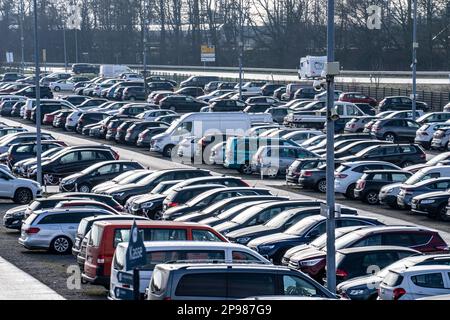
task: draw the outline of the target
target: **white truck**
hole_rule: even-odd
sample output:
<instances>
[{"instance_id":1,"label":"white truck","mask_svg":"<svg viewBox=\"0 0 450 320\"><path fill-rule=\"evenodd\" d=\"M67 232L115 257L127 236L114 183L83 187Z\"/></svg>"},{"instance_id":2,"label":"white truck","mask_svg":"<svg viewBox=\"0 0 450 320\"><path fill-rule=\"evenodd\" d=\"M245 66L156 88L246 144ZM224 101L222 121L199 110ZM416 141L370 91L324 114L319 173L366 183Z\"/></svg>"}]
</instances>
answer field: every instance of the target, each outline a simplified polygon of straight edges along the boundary
<instances>
[{"instance_id":1,"label":"white truck","mask_svg":"<svg viewBox=\"0 0 450 320\"><path fill-rule=\"evenodd\" d=\"M124 65L116 65L106 64L104 65L100 65L100 69L99 76L105 78L114 78L119 76L123 73L133 73L133 72L128 66Z\"/></svg>"},{"instance_id":2,"label":"white truck","mask_svg":"<svg viewBox=\"0 0 450 320\"><path fill-rule=\"evenodd\" d=\"M300 63L299 67L298 72L299 79L307 79L320 77L322 72L324 69L327 58L326 56L312 56L308 55L308 56L300 58Z\"/></svg>"},{"instance_id":3,"label":"white truck","mask_svg":"<svg viewBox=\"0 0 450 320\"><path fill-rule=\"evenodd\" d=\"M185 138L189 137L193 139L202 137L206 134L221 133L225 133L228 135L244 135L251 127L253 120L249 114L242 112L196 112L186 114L174 121L166 131L153 137L150 144L150 150L161 153L167 157L172 156L172 152L177 145Z\"/></svg>"},{"instance_id":4,"label":"white truck","mask_svg":"<svg viewBox=\"0 0 450 320\"><path fill-rule=\"evenodd\" d=\"M288 114L285 119L285 125L291 127L309 127L319 129L323 129L326 122L326 107L316 111L305 111ZM359 107L352 103L346 102L335 102L334 105L335 113L341 118L351 118L363 116L368 116Z\"/></svg>"}]
</instances>

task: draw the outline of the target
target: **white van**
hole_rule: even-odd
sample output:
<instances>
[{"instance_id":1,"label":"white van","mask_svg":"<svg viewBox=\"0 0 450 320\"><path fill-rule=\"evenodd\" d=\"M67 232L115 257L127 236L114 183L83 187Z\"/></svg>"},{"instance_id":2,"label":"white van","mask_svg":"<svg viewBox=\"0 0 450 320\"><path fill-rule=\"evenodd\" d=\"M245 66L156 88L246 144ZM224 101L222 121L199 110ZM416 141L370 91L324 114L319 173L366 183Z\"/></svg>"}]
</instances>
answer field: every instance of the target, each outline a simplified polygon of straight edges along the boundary
<instances>
[{"instance_id":1,"label":"white van","mask_svg":"<svg viewBox=\"0 0 450 320\"><path fill-rule=\"evenodd\" d=\"M300 79L304 79L320 77L325 65L327 58L326 56L311 56L307 55L309 56L303 57L300 60L300 64L298 72L299 78Z\"/></svg>"},{"instance_id":2,"label":"white van","mask_svg":"<svg viewBox=\"0 0 450 320\"><path fill-rule=\"evenodd\" d=\"M100 65L100 69L99 76L105 78L114 78L119 76L123 73L133 73L133 72L128 66L122 65Z\"/></svg>"},{"instance_id":3,"label":"white van","mask_svg":"<svg viewBox=\"0 0 450 320\"><path fill-rule=\"evenodd\" d=\"M413 185L421 181L427 180L428 179L432 179L444 177L450 177L450 166L441 166L437 166L427 167L422 169L418 171L409 178L402 184L407 185Z\"/></svg>"},{"instance_id":4,"label":"white van","mask_svg":"<svg viewBox=\"0 0 450 320\"><path fill-rule=\"evenodd\" d=\"M200 138L208 134L212 134L225 133L231 135L243 135L251 128L252 118L249 114L242 112L197 112L185 114L180 118L175 120L165 132L154 136L151 140L150 146L150 150L161 153L167 157L172 156L173 148L182 140L187 137Z\"/></svg>"},{"instance_id":5,"label":"white van","mask_svg":"<svg viewBox=\"0 0 450 320\"><path fill-rule=\"evenodd\" d=\"M157 264L179 261L190 261L228 263L255 263L272 265L271 262L253 250L243 245L226 242L200 241L145 241L144 245L146 249L147 261L146 265L140 268L139 275L139 290L142 296L150 283L153 270ZM133 270L127 270L126 261L126 253L129 243L123 242L118 244L114 254L111 270L110 289L108 298L114 300L129 299L133 297L133 285L131 281L133 278Z\"/></svg>"}]
</instances>

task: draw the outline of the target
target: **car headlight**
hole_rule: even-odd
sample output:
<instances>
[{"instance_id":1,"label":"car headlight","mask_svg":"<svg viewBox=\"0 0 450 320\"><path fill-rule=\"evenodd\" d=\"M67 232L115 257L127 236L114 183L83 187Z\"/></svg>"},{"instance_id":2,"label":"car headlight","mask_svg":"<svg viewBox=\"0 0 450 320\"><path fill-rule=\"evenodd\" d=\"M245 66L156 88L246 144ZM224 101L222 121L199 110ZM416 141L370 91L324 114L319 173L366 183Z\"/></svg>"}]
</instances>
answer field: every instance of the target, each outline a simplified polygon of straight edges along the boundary
<instances>
[{"instance_id":1,"label":"car headlight","mask_svg":"<svg viewBox=\"0 0 450 320\"><path fill-rule=\"evenodd\" d=\"M387 190L386 193L390 193L394 191L394 188L391 188Z\"/></svg>"},{"instance_id":2,"label":"car headlight","mask_svg":"<svg viewBox=\"0 0 450 320\"><path fill-rule=\"evenodd\" d=\"M143 203L142 206L143 209L148 209L152 207L153 207L153 202L149 202L147 203Z\"/></svg>"},{"instance_id":3,"label":"car headlight","mask_svg":"<svg viewBox=\"0 0 450 320\"><path fill-rule=\"evenodd\" d=\"M428 200L423 200L418 203L422 204L430 204L435 202L437 200L433 199L426 199Z\"/></svg>"},{"instance_id":4,"label":"car headlight","mask_svg":"<svg viewBox=\"0 0 450 320\"><path fill-rule=\"evenodd\" d=\"M299 261L299 266L313 266L317 264L324 259L320 258L316 258L318 259L313 259L301 261Z\"/></svg>"},{"instance_id":5,"label":"car headlight","mask_svg":"<svg viewBox=\"0 0 450 320\"><path fill-rule=\"evenodd\" d=\"M360 295L364 294L365 290L366 289L353 289L349 291L348 294L349 295L353 296Z\"/></svg>"},{"instance_id":6,"label":"car headlight","mask_svg":"<svg viewBox=\"0 0 450 320\"><path fill-rule=\"evenodd\" d=\"M238 238L235 240L237 243L244 244L248 243L251 239L250 237L242 237Z\"/></svg>"},{"instance_id":7,"label":"car headlight","mask_svg":"<svg viewBox=\"0 0 450 320\"><path fill-rule=\"evenodd\" d=\"M259 252L264 251L268 251L274 248L276 246L274 245L261 245L263 246L258 246L258 250Z\"/></svg>"}]
</instances>

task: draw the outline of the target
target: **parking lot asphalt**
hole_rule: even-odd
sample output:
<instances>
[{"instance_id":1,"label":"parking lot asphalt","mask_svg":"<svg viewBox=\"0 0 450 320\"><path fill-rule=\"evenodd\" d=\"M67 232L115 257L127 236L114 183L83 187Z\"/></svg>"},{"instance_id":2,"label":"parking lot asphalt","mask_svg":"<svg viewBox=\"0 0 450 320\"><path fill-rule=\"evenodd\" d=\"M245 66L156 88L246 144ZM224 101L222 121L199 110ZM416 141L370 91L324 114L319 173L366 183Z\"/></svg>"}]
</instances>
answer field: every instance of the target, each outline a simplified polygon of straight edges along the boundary
<instances>
[{"instance_id":1,"label":"parking lot asphalt","mask_svg":"<svg viewBox=\"0 0 450 320\"><path fill-rule=\"evenodd\" d=\"M18 243L19 232L7 230L0 226L0 256L36 278L63 296L68 299L106 299L106 290L102 287L82 284L79 289L68 289L67 280L70 275L67 271L70 266L76 266L75 259L71 255L59 256L42 251L29 251L22 248ZM104 140L96 139L67 132L61 129L56 129L50 126L44 126L43 130L51 133L58 139L62 140L71 145L94 144L110 144L119 152L121 159L135 160L152 169L160 169L182 167L188 165L169 161L160 155L141 148L108 142ZM337 203L358 209L360 215L375 216L386 223L400 225L411 224L433 228L439 230L445 240L450 244L450 223L430 219L426 217L415 215L405 210L394 210L379 205L371 206L355 200L349 200L341 196L337 195L336 199ZM203 165L195 164L195 167L211 170L218 174L226 174L243 177L250 185L269 188L276 194L288 196L292 198L309 198L325 200L326 195L310 190L305 190L292 186L287 186L283 178L261 180L258 175L248 176L242 175L234 170L230 170L218 165ZM1 118L4 122L25 127L33 130L32 123L22 120ZM6 210L14 206L12 202L2 201L0 205L0 219ZM434 155L428 154L429 158Z\"/></svg>"}]
</instances>

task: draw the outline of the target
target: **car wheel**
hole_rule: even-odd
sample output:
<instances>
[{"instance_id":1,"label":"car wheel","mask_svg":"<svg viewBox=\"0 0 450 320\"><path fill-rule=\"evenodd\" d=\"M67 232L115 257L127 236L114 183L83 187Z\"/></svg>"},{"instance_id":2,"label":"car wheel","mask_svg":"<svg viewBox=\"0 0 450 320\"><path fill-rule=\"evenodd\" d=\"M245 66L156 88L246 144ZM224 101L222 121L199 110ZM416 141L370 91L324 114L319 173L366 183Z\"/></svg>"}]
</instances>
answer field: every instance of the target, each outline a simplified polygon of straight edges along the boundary
<instances>
[{"instance_id":1,"label":"car wheel","mask_svg":"<svg viewBox=\"0 0 450 320\"><path fill-rule=\"evenodd\" d=\"M68 237L64 236L59 236L53 240L50 246L52 252L59 254L65 254L69 253L72 247L72 243L70 239Z\"/></svg>"},{"instance_id":2,"label":"car wheel","mask_svg":"<svg viewBox=\"0 0 450 320\"><path fill-rule=\"evenodd\" d=\"M251 165L247 162L243 164L242 164L238 170L241 174L245 174L248 175L252 174L252 172Z\"/></svg>"},{"instance_id":3,"label":"car wheel","mask_svg":"<svg viewBox=\"0 0 450 320\"><path fill-rule=\"evenodd\" d=\"M162 211L158 211L155 213L154 214L152 219L155 220L162 220L163 214L163 212Z\"/></svg>"},{"instance_id":4,"label":"car wheel","mask_svg":"<svg viewBox=\"0 0 450 320\"><path fill-rule=\"evenodd\" d=\"M326 193L326 181L327 180L323 179L321 180L317 183L316 188L319 192L324 193Z\"/></svg>"},{"instance_id":5,"label":"car wheel","mask_svg":"<svg viewBox=\"0 0 450 320\"><path fill-rule=\"evenodd\" d=\"M351 199L355 199L354 192L354 190L356 186L356 184L351 184L347 189L344 195L346 198Z\"/></svg>"},{"instance_id":6,"label":"car wheel","mask_svg":"<svg viewBox=\"0 0 450 320\"><path fill-rule=\"evenodd\" d=\"M438 214L440 219L446 221L450 221L450 217L447 214L447 204L445 203L441 205L438 210Z\"/></svg>"},{"instance_id":7,"label":"car wheel","mask_svg":"<svg viewBox=\"0 0 450 320\"><path fill-rule=\"evenodd\" d=\"M31 191L31 190L24 188L20 188L18 189L17 189L14 195L13 201L18 204L29 204L33 199L33 195Z\"/></svg>"},{"instance_id":8,"label":"car wheel","mask_svg":"<svg viewBox=\"0 0 450 320\"><path fill-rule=\"evenodd\" d=\"M59 92L61 90L60 87L56 86L55 88L54 86L54 91L57 92Z\"/></svg>"},{"instance_id":9,"label":"car wheel","mask_svg":"<svg viewBox=\"0 0 450 320\"><path fill-rule=\"evenodd\" d=\"M365 198L365 202L366 202L371 205L374 205L378 203L379 202L378 193L374 191L370 191L366 194Z\"/></svg>"},{"instance_id":10,"label":"car wheel","mask_svg":"<svg viewBox=\"0 0 450 320\"><path fill-rule=\"evenodd\" d=\"M89 193L91 190L90 186L86 184L81 184L81 185L77 187L79 188L77 188L79 192L85 193Z\"/></svg>"},{"instance_id":11,"label":"car wheel","mask_svg":"<svg viewBox=\"0 0 450 320\"><path fill-rule=\"evenodd\" d=\"M393 133L389 132L384 134L383 138L385 141L394 142L396 141L396 135Z\"/></svg>"},{"instance_id":12,"label":"car wheel","mask_svg":"<svg viewBox=\"0 0 450 320\"><path fill-rule=\"evenodd\" d=\"M166 157L171 157L174 145L173 147L173 145L170 145L166 146L163 150L163 156Z\"/></svg>"}]
</instances>

